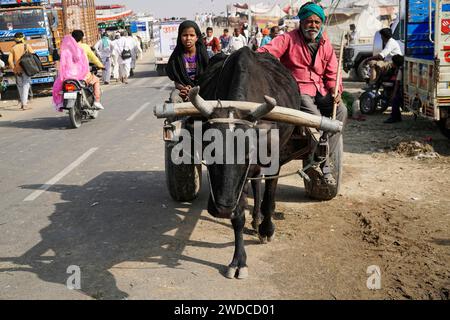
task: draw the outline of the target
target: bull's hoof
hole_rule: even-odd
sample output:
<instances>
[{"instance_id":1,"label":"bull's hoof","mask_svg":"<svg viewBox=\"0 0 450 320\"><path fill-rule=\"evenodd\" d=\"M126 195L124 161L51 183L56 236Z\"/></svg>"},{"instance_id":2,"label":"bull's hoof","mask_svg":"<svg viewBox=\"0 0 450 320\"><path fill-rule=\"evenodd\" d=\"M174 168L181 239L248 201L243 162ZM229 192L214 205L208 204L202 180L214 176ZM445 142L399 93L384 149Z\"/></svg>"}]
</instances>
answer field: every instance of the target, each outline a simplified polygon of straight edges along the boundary
<instances>
[{"instance_id":1,"label":"bull's hoof","mask_svg":"<svg viewBox=\"0 0 450 320\"><path fill-rule=\"evenodd\" d=\"M237 276L236 275L238 268L236 267L228 267L228 269L225 276L227 276L225 277L229 279L233 279Z\"/></svg>"},{"instance_id":2,"label":"bull's hoof","mask_svg":"<svg viewBox=\"0 0 450 320\"><path fill-rule=\"evenodd\" d=\"M244 268L239 268L238 273L238 277L236 277L240 280L243 280L248 278L249 274L248 269L248 267L242 267Z\"/></svg>"},{"instance_id":3,"label":"bull's hoof","mask_svg":"<svg viewBox=\"0 0 450 320\"><path fill-rule=\"evenodd\" d=\"M269 242L269 243L274 241L275 237L275 234L273 235L272 236L267 238L267 242Z\"/></svg>"},{"instance_id":4,"label":"bull's hoof","mask_svg":"<svg viewBox=\"0 0 450 320\"><path fill-rule=\"evenodd\" d=\"M263 236L259 234L259 239L261 244L267 244L268 240L266 236Z\"/></svg>"},{"instance_id":5,"label":"bull's hoof","mask_svg":"<svg viewBox=\"0 0 450 320\"><path fill-rule=\"evenodd\" d=\"M261 220L257 219L255 219L254 221L253 219L251 226L252 224L252 228L256 231L260 230L259 229L260 223L261 225Z\"/></svg>"}]
</instances>

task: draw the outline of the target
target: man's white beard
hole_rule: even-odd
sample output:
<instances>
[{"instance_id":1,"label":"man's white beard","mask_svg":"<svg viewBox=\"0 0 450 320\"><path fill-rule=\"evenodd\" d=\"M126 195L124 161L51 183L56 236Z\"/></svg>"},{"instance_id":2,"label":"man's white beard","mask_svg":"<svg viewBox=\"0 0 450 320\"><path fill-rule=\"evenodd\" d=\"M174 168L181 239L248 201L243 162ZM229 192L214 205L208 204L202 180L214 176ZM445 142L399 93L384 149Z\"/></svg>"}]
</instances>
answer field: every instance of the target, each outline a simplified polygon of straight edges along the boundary
<instances>
[{"instance_id":1,"label":"man's white beard","mask_svg":"<svg viewBox=\"0 0 450 320\"><path fill-rule=\"evenodd\" d=\"M315 29L304 29L302 26L301 28L302 32L305 37L310 40L314 40L318 37L319 33L319 31ZM311 33L307 30L314 30L314 32L311 36Z\"/></svg>"}]
</instances>

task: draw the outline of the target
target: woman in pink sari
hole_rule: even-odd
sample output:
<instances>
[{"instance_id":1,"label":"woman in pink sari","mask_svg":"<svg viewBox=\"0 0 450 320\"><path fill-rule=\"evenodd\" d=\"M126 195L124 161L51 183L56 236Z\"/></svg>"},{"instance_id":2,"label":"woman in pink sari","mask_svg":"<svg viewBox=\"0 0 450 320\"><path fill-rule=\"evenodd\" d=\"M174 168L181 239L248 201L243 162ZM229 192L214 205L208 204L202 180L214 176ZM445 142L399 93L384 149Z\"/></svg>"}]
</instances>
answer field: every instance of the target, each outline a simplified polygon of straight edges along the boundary
<instances>
[{"instance_id":1,"label":"woman in pink sari","mask_svg":"<svg viewBox=\"0 0 450 320\"><path fill-rule=\"evenodd\" d=\"M64 81L71 79L76 80L85 80L90 73L88 59L84 51L77 43L71 35L66 35L61 44L61 49L59 69L58 77L54 83L53 88L53 104L57 111L62 111L63 101L63 96L62 94Z\"/></svg>"}]
</instances>

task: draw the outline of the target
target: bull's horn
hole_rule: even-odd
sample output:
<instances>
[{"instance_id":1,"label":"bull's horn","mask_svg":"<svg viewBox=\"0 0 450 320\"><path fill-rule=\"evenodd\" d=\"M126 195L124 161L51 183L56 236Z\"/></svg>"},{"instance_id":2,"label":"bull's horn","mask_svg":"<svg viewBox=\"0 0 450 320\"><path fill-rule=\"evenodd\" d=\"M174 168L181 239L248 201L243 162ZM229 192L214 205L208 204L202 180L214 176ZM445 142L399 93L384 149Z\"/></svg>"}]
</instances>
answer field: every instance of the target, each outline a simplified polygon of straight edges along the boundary
<instances>
[{"instance_id":1,"label":"bull's horn","mask_svg":"<svg viewBox=\"0 0 450 320\"><path fill-rule=\"evenodd\" d=\"M213 112L214 108L208 105L204 99L199 95L200 87L199 86L192 88L189 92L189 96L190 102L194 105L196 109L200 111L200 112L204 117L209 118Z\"/></svg>"},{"instance_id":2,"label":"bull's horn","mask_svg":"<svg viewBox=\"0 0 450 320\"><path fill-rule=\"evenodd\" d=\"M255 120L259 119L263 117L272 111L275 107L277 103L277 101L273 98L268 96L264 96L265 103L264 103L260 105L253 111L249 114L249 118L253 120Z\"/></svg>"}]
</instances>

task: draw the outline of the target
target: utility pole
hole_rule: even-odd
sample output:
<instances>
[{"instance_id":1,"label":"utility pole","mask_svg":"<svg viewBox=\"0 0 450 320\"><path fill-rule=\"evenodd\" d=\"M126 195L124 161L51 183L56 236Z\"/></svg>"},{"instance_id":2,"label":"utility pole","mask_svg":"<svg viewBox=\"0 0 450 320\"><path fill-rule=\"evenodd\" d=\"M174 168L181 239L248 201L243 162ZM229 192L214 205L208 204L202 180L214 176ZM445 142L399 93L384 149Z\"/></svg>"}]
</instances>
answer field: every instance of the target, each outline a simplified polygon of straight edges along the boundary
<instances>
[{"instance_id":1,"label":"utility pole","mask_svg":"<svg viewBox=\"0 0 450 320\"><path fill-rule=\"evenodd\" d=\"M248 28L249 32L250 32L252 24L252 18L251 5L249 0L248 5Z\"/></svg>"}]
</instances>

